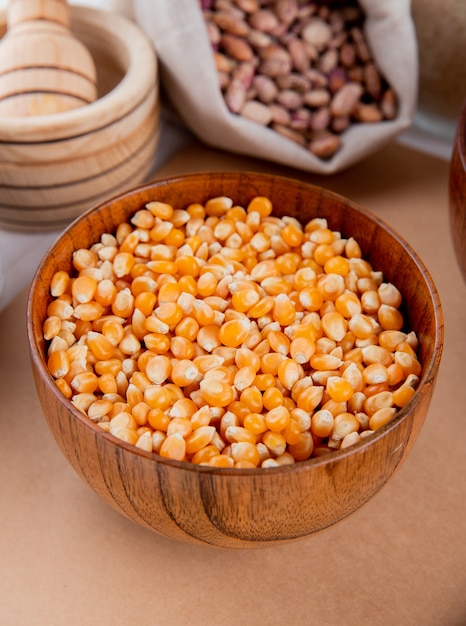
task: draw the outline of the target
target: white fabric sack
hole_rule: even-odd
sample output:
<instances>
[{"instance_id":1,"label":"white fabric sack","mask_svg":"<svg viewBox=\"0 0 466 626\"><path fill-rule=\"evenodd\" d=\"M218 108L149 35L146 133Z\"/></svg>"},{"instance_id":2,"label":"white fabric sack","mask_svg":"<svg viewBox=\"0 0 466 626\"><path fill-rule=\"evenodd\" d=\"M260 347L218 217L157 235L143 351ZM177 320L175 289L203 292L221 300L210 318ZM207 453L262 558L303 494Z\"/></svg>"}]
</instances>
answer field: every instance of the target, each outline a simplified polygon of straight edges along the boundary
<instances>
[{"instance_id":1,"label":"white fabric sack","mask_svg":"<svg viewBox=\"0 0 466 626\"><path fill-rule=\"evenodd\" d=\"M379 149L390 140L411 125L416 107L418 71L415 30L410 11L410 0L360 0L360 4L365 13L365 34L377 65L398 97L398 111L396 119L370 124L353 124L341 135L342 147L328 162L320 159L298 144L280 135L275 131L230 112L227 108L218 84L217 74L202 12L196 0L132 0L135 20L151 39L159 60L162 85L172 104L184 122L195 135L207 144L228 151L260 158L315 173L330 174L344 169Z\"/></svg>"}]
</instances>

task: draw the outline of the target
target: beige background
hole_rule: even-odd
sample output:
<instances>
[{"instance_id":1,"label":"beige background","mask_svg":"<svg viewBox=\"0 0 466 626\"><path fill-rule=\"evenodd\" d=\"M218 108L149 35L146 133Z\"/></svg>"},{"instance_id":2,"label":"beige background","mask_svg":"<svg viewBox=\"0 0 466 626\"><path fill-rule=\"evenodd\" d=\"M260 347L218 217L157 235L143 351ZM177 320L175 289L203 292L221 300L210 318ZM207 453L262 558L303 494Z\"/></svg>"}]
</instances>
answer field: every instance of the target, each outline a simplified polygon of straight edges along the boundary
<instances>
[{"instance_id":1,"label":"beige background","mask_svg":"<svg viewBox=\"0 0 466 626\"><path fill-rule=\"evenodd\" d=\"M198 170L232 168L279 172L324 185L363 204L398 230L422 257L436 282L443 304L446 328L445 347L438 383L424 428L408 460L388 485L358 512L319 535L276 547L250 551L229 551L174 542L138 527L109 508L74 473L55 444L43 418L32 381L25 328L26 290L0 315L0 620L1 626L148 625L201 626L205 625L284 626L464 626L466 622L466 379L466 290L453 255L448 222L448 164L393 143L369 160L327 179L257 161L235 157L194 144L169 162L156 176Z\"/></svg>"}]
</instances>

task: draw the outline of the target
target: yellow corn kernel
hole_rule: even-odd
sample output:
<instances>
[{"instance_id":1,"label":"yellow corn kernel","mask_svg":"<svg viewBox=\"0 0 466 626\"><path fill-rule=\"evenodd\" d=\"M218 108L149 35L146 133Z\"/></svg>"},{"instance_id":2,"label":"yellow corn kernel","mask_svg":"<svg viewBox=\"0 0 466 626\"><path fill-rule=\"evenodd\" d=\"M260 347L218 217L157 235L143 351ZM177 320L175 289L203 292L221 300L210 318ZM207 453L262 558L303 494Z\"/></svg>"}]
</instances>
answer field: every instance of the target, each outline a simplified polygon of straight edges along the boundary
<instances>
[{"instance_id":1,"label":"yellow corn kernel","mask_svg":"<svg viewBox=\"0 0 466 626\"><path fill-rule=\"evenodd\" d=\"M116 380L115 375L107 371L98 377L98 389L104 394L117 394L117 384Z\"/></svg>"},{"instance_id":2,"label":"yellow corn kernel","mask_svg":"<svg viewBox=\"0 0 466 626\"><path fill-rule=\"evenodd\" d=\"M249 431L254 435L259 435L267 431L267 427L264 415L259 413L249 412L245 417L243 423L243 427Z\"/></svg>"},{"instance_id":3,"label":"yellow corn kernel","mask_svg":"<svg viewBox=\"0 0 466 626\"><path fill-rule=\"evenodd\" d=\"M330 376L327 381L326 389L329 394L331 398L337 402L347 402L353 396L354 390L350 382L344 378L339 376Z\"/></svg>"},{"instance_id":4,"label":"yellow corn kernel","mask_svg":"<svg viewBox=\"0 0 466 626\"><path fill-rule=\"evenodd\" d=\"M290 339L282 331L278 330L272 330L267 333L267 340L272 350L285 356L289 355L290 349ZM264 329L262 334L264 334L266 329Z\"/></svg>"},{"instance_id":5,"label":"yellow corn kernel","mask_svg":"<svg viewBox=\"0 0 466 626\"><path fill-rule=\"evenodd\" d=\"M299 443L301 436L302 431L298 422L294 419L290 419L287 424L282 431L282 434L287 444L291 445L295 445Z\"/></svg>"},{"instance_id":6,"label":"yellow corn kernel","mask_svg":"<svg viewBox=\"0 0 466 626\"><path fill-rule=\"evenodd\" d=\"M312 368L318 371L323 371L336 370L343 364L342 360L339 356L325 353L315 353L310 360L310 364Z\"/></svg>"},{"instance_id":7,"label":"yellow corn kernel","mask_svg":"<svg viewBox=\"0 0 466 626\"><path fill-rule=\"evenodd\" d=\"M335 311L324 314L321 321L322 329L327 337L335 341L341 341L344 337L347 331L347 323L345 319L342 314L336 311Z\"/></svg>"},{"instance_id":8,"label":"yellow corn kernel","mask_svg":"<svg viewBox=\"0 0 466 626\"><path fill-rule=\"evenodd\" d=\"M254 305L248 310L248 317L257 319L261 317L273 310L274 304L274 298L271 296L264 296Z\"/></svg>"},{"instance_id":9,"label":"yellow corn kernel","mask_svg":"<svg viewBox=\"0 0 466 626\"><path fill-rule=\"evenodd\" d=\"M334 426L333 431L331 437L334 441L340 441L347 435L354 432L358 432L360 425L358 419L353 414L346 412L342 412L335 416L334 421Z\"/></svg>"},{"instance_id":10,"label":"yellow corn kernel","mask_svg":"<svg viewBox=\"0 0 466 626\"><path fill-rule=\"evenodd\" d=\"M416 389L410 386L410 385L405 383L392 392L393 403L398 407L404 407L411 399L414 395Z\"/></svg>"},{"instance_id":11,"label":"yellow corn kernel","mask_svg":"<svg viewBox=\"0 0 466 626\"><path fill-rule=\"evenodd\" d=\"M227 321L220 327L218 336L221 343L228 347L238 347L244 342L248 335L250 330L250 322L246 319L232 319Z\"/></svg>"},{"instance_id":12,"label":"yellow corn kernel","mask_svg":"<svg viewBox=\"0 0 466 626\"><path fill-rule=\"evenodd\" d=\"M50 293L53 297L57 297L62 295L66 293L69 289L70 285L70 278L69 273L63 270L58 270L60 271L55 272L51 279L50 286Z\"/></svg>"},{"instance_id":13,"label":"yellow corn kernel","mask_svg":"<svg viewBox=\"0 0 466 626\"><path fill-rule=\"evenodd\" d=\"M328 274L336 274L340 275L344 277L348 274L350 270L350 266L348 260L344 257L340 255L335 255L327 259L324 264L324 271Z\"/></svg>"},{"instance_id":14,"label":"yellow corn kernel","mask_svg":"<svg viewBox=\"0 0 466 626\"><path fill-rule=\"evenodd\" d=\"M142 433L138 433L138 438L135 444L134 443L135 447L148 452L153 452L152 436L150 431L146 431Z\"/></svg>"},{"instance_id":15,"label":"yellow corn kernel","mask_svg":"<svg viewBox=\"0 0 466 626\"><path fill-rule=\"evenodd\" d=\"M379 323L383 330L396 330L398 331L402 329L404 322L401 312L393 306L386 304L381 304L381 306L379 307L377 315Z\"/></svg>"},{"instance_id":16,"label":"yellow corn kernel","mask_svg":"<svg viewBox=\"0 0 466 626\"><path fill-rule=\"evenodd\" d=\"M191 316L186 316L177 324L174 330L175 335L183 337L190 341L194 341L198 335L199 330L200 326L196 319Z\"/></svg>"},{"instance_id":17,"label":"yellow corn kernel","mask_svg":"<svg viewBox=\"0 0 466 626\"><path fill-rule=\"evenodd\" d=\"M240 347L234 351L234 361L236 366L241 369L243 367L250 367L256 372L258 371L261 365L261 361L259 356L253 351L248 348Z\"/></svg>"},{"instance_id":18,"label":"yellow corn kernel","mask_svg":"<svg viewBox=\"0 0 466 626\"><path fill-rule=\"evenodd\" d=\"M304 461L310 458L312 454L314 447L314 441L310 432L302 432L298 441L296 443L288 445L288 450L296 461Z\"/></svg>"},{"instance_id":19,"label":"yellow corn kernel","mask_svg":"<svg viewBox=\"0 0 466 626\"><path fill-rule=\"evenodd\" d=\"M229 366L220 365L220 366L207 370L204 375L204 381L215 380L220 381L228 385L232 386L234 382L234 378L237 370L236 367L232 366L228 367Z\"/></svg>"},{"instance_id":20,"label":"yellow corn kernel","mask_svg":"<svg viewBox=\"0 0 466 626\"><path fill-rule=\"evenodd\" d=\"M224 436L225 440L229 443L238 442L249 442L255 444L256 442L256 436L248 429L244 427L237 425L230 425L225 429Z\"/></svg>"},{"instance_id":21,"label":"yellow corn kernel","mask_svg":"<svg viewBox=\"0 0 466 626\"><path fill-rule=\"evenodd\" d=\"M263 396L259 387L255 386L251 386L243 390L240 395L240 402L245 405L251 413L260 413L263 408ZM272 377L272 378L274 382L274 378Z\"/></svg>"},{"instance_id":22,"label":"yellow corn kernel","mask_svg":"<svg viewBox=\"0 0 466 626\"><path fill-rule=\"evenodd\" d=\"M136 431L130 428L126 427L121 427L111 428L110 426L110 434L124 441L133 445L136 445L138 438Z\"/></svg>"},{"instance_id":23,"label":"yellow corn kernel","mask_svg":"<svg viewBox=\"0 0 466 626\"><path fill-rule=\"evenodd\" d=\"M134 297L129 289L124 289L117 293L111 307L113 314L120 317L125 318L129 317L132 313L134 309Z\"/></svg>"},{"instance_id":24,"label":"yellow corn kernel","mask_svg":"<svg viewBox=\"0 0 466 626\"><path fill-rule=\"evenodd\" d=\"M299 277L295 283L295 276L298 269L301 258L299 254L290 252L284 252L280 254L277 245L280 241L281 245L284 242L279 237L273 236L271 238L271 246L275 253L275 254L279 254L276 259L275 265L279 273L288 276L293 276L293 279L291 283L286 283L292 286L299 282Z\"/></svg>"},{"instance_id":25,"label":"yellow corn kernel","mask_svg":"<svg viewBox=\"0 0 466 626\"><path fill-rule=\"evenodd\" d=\"M135 258L132 253L126 252L118 252L113 259L113 270L117 278L121 278L126 276L130 274L133 266L135 262Z\"/></svg>"},{"instance_id":26,"label":"yellow corn kernel","mask_svg":"<svg viewBox=\"0 0 466 626\"><path fill-rule=\"evenodd\" d=\"M211 467L233 467L235 463L232 457L230 457L224 454L219 454L217 450L217 453L212 455L205 463L207 465ZM212 446L214 449L215 451L215 446Z\"/></svg>"},{"instance_id":27,"label":"yellow corn kernel","mask_svg":"<svg viewBox=\"0 0 466 626\"><path fill-rule=\"evenodd\" d=\"M71 381L70 385L73 390L77 393L93 393L98 387L98 378L95 373L87 371L85 372L81 372L75 375Z\"/></svg>"},{"instance_id":28,"label":"yellow corn kernel","mask_svg":"<svg viewBox=\"0 0 466 626\"><path fill-rule=\"evenodd\" d=\"M271 431L275 432L279 432L287 427L291 419L289 410L285 406L281 405L271 409L266 412L265 419L267 428Z\"/></svg>"},{"instance_id":29,"label":"yellow corn kernel","mask_svg":"<svg viewBox=\"0 0 466 626\"><path fill-rule=\"evenodd\" d=\"M412 397L422 368L416 356L417 336L402 333L401 294L363 259L358 243L330 230L325 219L315 218L304 227L294 218L272 216L270 199L257 197L247 207L233 206L233 199L219 196L202 205L193 203L183 210L155 202L136 212L127 224L118 225L115 236L106 233L90 251L76 251L73 262L78 277L58 276L48 316L56 316L44 326L44 335L51 342L47 353L66 351L69 369L57 384L79 409L99 422L129 411L134 425L118 423L104 427L144 450L159 452L164 444L169 457L222 467L253 467L286 464L352 445L366 432L373 432L384 414L393 414ZM358 429L345 434L342 426L326 433L324 422L318 435L311 427L312 416L330 416L329 422L357 421ZM255 446L252 458L239 454L233 459L232 446L244 443ZM168 439L176 434L194 442L181 455L179 442ZM60 373L60 356L56 356L55 373ZM70 385L82 381L80 394ZM314 438L321 443L314 449Z\"/></svg>"},{"instance_id":30,"label":"yellow corn kernel","mask_svg":"<svg viewBox=\"0 0 466 626\"><path fill-rule=\"evenodd\" d=\"M144 401L149 405L151 409L159 409L163 411L167 410L171 406L172 402L171 403L172 398L170 393L168 389L164 386L154 384L146 388L144 392Z\"/></svg>"},{"instance_id":31,"label":"yellow corn kernel","mask_svg":"<svg viewBox=\"0 0 466 626\"><path fill-rule=\"evenodd\" d=\"M149 230L150 240L156 243L163 242L169 234L173 228L173 223L166 221L156 219L154 226Z\"/></svg>"},{"instance_id":32,"label":"yellow corn kernel","mask_svg":"<svg viewBox=\"0 0 466 626\"><path fill-rule=\"evenodd\" d=\"M369 429L374 431L377 430L386 424L391 421L397 412L397 408L393 407L385 407L378 410L370 417L369 424Z\"/></svg>"},{"instance_id":33,"label":"yellow corn kernel","mask_svg":"<svg viewBox=\"0 0 466 626\"><path fill-rule=\"evenodd\" d=\"M215 311L204 301L200 299L194 299L192 305L192 310L191 314L199 324L201 326L207 326L215 323L216 319Z\"/></svg>"},{"instance_id":34,"label":"yellow corn kernel","mask_svg":"<svg viewBox=\"0 0 466 626\"><path fill-rule=\"evenodd\" d=\"M254 468L259 466L260 461L260 457L256 444L248 441L241 441L231 443L231 455L237 467L250 467ZM240 463L245 465L239 465Z\"/></svg>"},{"instance_id":35,"label":"yellow corn kernel","mask_svg":"<svg viewBox=\"0 0 466 626\"><path fill-rule=\"evenodd\" d=\"M166 438L166 434L161 431L154 431L152 434L152 451L159 454L161 446L163 442Z\"/></svg>"},{"instance_id":36,"label":"yellow corn kernel","mask_svg":"<svg viewBox=\"0 0 466 626\"><path fill-rule=\"evenodd\" d=\"M294 323L296 316L296 308L294 304L287 294L281 293L275 298L274 306L272 311L273 319L277 322L282 326L287 326Z\"/></svg>"},{"instance_id":37,"label":"yellow corn kernel","mask_svg":"<svg viewBox=\"0 0 466 626\"><path fill-rule=\"evenodd\" d=\"M422 371L421 365L415 356L413 356L409 353L397 350L394 354L394 363L398 364L403 370L405 376L412 374L416 376L420 376Z\"/></svg>"},{"instance_id":38,"label":"yellow corn kernel","mask_svg":"<svg viewBox=\"0 0 466 626\"><path fill-rule=\"evenodd\" d=\"M73 316L74 310L69 300L64 298L57 298L56 300L52 300L47 307L47 316L55 316L62 320L69 319Z\"/></svg>"},{"instance_id":39,"label":"yellow corn kernel","mask_svg":"<svg viewBox=\"0 0 466 626\"><path fill-rule=\"evenodd\" d=\"M154 309L154 313L158 320L170 327L174 327L180 322L183 317L183 311L180 305L176 302L164 302L159 304L159 306Z\"/></svg>"},{"instance_id":40,"label":"yellow corn kernel","mask_svg":"<svg viewBox=\"0 0 466 626\"><path fill-rule=\"evenodd\" d=\"M365 368L362 374L364 382L368 385L377 385L383 383L388 383L389 376L388 369L383 363L372 363Z\"/></svg>"},{"instance_id":41,"label":"yellow corn kernel","mask_svg":"<svg viewBox=\"0 0 466 626\"><path fill-rule=\"evenodd\" d=\"M104 335L98 332L90 331L87 335L87 344L90 349L96 358L100 361L107 360L112 358L115 350L115 347L111 341Z\"/></svg>"},{"instance_id":42,"label":"yellow corn kernel","mask_svg":"<svg viewBox=\"0 0 466 626\"><path fill-rule=\"evenodd\" d=\"M54 378L61 378L65 377L68 373L70 368L70 361L69 356L66 350L57 350L52 352L48 358L47 366L50 372Z\"/></svg>"},{"instance_id":43,"label":"yellow corn kernel","mask_svg":"<svg viewBox=\"0 0 466 626\"><path fill-rule=\"evenodd\" d=\"M246 388L251 386L254 382L256 375L256 369L250 366L244 366L237 371L234 377L233 384L236 389L240 392Z\"/></svg>"},{"instance_id":44,"label":"yellow corn kernel","mask_svg":"<svg viewBox=\"0 0 466 626\"><path fill-rule=\"evenodd\" d=\"M255 196L249 203L246 208L248 213L257 212L259 216L263 218L269 216L272 212L272 203L270 199L264 196Z\"/></svg>"},{"instance_id":45,"label":"yellow corn kernel","mask_svg":"<svg viewBox=\"0 0 466 626\"><path fill-rule=\"evenodd\" d=\"M62 393L65 398L70 399L72 398L73 393L71 388L65 379L61 378L59 378L54 380L55 384L61 393Z\"/></svg>"},{"instance_id":46,"label":"yellow corn kernel","mask_svg":"<svg viewBox=\"0 0 466 626\"><path fill-rule=\"evenodd\" d=\"M317 264L323 268L325 265L335 254L333 247L328 243L320 243L315 247L313 256L314 260Z\"/></svg>"},{"instance_id":47,"label":"yellow corn kernel","mask_svg":"<svg viewBox=\"0 0 466 626\"><path fill-rule=\"evenodd\" d=\"M104 310L102 306L99 302L92 301L90 302L85 302L74 307L74 316L81 320L89 322L99 319L102 315Z\"/></svg>"},{"instance_id":48,"label":"yellow corn kernel","mask_svg":"<svg viewBox=\"0 0 466 626\"><path fill-rule=\"evenodd\" d=\"M157 354L165 354L169 350L170 346L170 340L168 336L160 333L147 333L144 337L144 345L148 350Z\"/></svg>"},{"instance_id":49,"label":"yellow corn kernel","mask_svg":"<svg viewBox=\"0 0 466 626\"><path fill-rule=\"evenodd\" d=\"M298 300L302 307L308 311L318 311L322 307L323 301L323 294L321 290L316 286L312 285L313 286L304 287L299 293Z\"/></svg>"},{"instance_id":50,"label":"yellow corn kernel","mask_svg":"<svg viewBox=\"0 0 466 626\"><path fill-rule=\"evenodd\" d=\"M86 249L82 248L73 252L72 258L72 262L73 266L78 272L86 268L93 267L97 267L97 255L93 251Z\"/></svg>"},{"instance_id":51,"label":"yellow corn kernel","mask_svg":"<svg viewBox=\"0 0 466 626\"><path fill-rule=\"evenodd\" d=\"M58 335L62 328L62 321L59 317L55 315L51 315L44 321L43 328L43 332L44 338L48 341Z\"/></svg>"},{"instance_id":52,"label":"yellow corn kernel","mask_svg":"<svg viewBox=\"0 0 466 626\"><path fill-rule=\"evenodd\" d=\"M370 417L377 411L382 408L389 407L393 407L393 392L386 390L375 394L368 397L364 403L364 410Z\"/></svg>"},{"instance_id":53,"label":"yellow corn kernel","mask_svg":"<svg viewBox=\"0 0 466 626\"><path fill-rule=\"evenodd\" d=\"M94 297L97 302L104 307L110 306L114 301L117 294L117 289L114 283L109 279L104 279L99 282L98 283L96 288Z\"/></svg>"},{"instance_id":54,"label":"yellow corn kernel","mask_svg":"<svg viewBox=\"0 0 466 626\"><path fill-rule=\"evenodd\" d=\"M204 400L212 406L219 407L225 407L233 401L235 397L235 393L232 386L220 380L212 379L207 380L204 378L200 383L201 394Z\"/></svg>"},{"instance_id":55,"label":"yellow corn kernel","mask_svg":"<svg viewBox=\"0 0 466 626\"><path fill-rule=\"evenodd\" d=\"M119 348L121 352L125 355L134 355L138 353L141 348L141 344L138 338L133 334L135 333L128 332L122 339L119 344Z\"/></svg>"},{"instance_id":56,"label":"yellow corn kernel","mask_svg":"<svg viewBox=\"0 0 466 626\"><path fill-rule=\"evenodd\" d=\"M210 444L214 435L216 431L214 426L207 426L202 426L193 431L190 435L186 437L186 454L191 455L195 454Z\"/></svg>"},{"instance_id":57,"label":"yellow corn kernel","mask_svg":"<svg viewBox=\"0 0 466 626\"><path fill-rule=\"evenodd\" d=\"M181 461L185 460L186 452L186 441L180 433L177 432L173 434L166 437L163 441L159 452L160 456L174 460Z\"/></svg>"},{"instance_id":58,"label":"yellow corn kernel","mask_svg":"<svg viewBox=\"0 0 466 626\"><path fill-rule=\"evenodd\" d=\"M96 292L97 286L97 281L96 279L86 275L81 275L71 281L71 291L73 298L75 302L80 304L89 302L93 299Z\"/></svg>"},{"instance_id":59,"label":"yellow corn kernel","mask_svg":"<svg viewBox=\"0 0 466 626\"><path fill-rule=\"evenodd\" d=\"M171 419L166 431L168 436L178 433L185 439L192 433L192 426L191 422L188 418L180 417L176 417Z\"/></svg>"},{"instance_id":60,"label":"yellow corn kernel","mask_svg":"<svg viewBox=\"0 0 466 626\"><path fill-rule=\"evenodd\" d=\"M335 301L335 308L344 318L349 319L355 315L362 312L362 304L356 293L347 291L337 297Z\"/></svg>"},{"instance_id":61,"label":"yellow corn kernel","mask_svg":"<svg viewBox=\"0 0 466 626\"><path fill-rule=\"evenodd\" d=\"M263 398L263 404L265 409L269 410L274 409L278 407L283 406L284 400L283 394L281 390L277 387L270 387L264 391Z\"/></svg>"},{"instance_id":62,"label":"yellow corn kernel","mask_svg":"<svg viewBox=\"0 0 466 626\"><path fill-rule=\"evenodd\" d=\"M232 294L232 298L231 303L234 309L241 312L246 312L259 302L260 296L258 292L254 289L240 289Z\"/></svg>"},{"instance_id":63,"label":"yellow corn kernel","mask_svg":"<svg viewBox=\"0 0 466 626\"><path fill-rule=\"evenodd\" d=\"M158 201L152 201L148 203L147 202L146 207L147 211L157 218L164 220L169 220L173 217L174 213L173 206L167 203L162 202ZM147 224L144 228L151 228Z\"/></svg>"},{"instance_id":64,"label":"yellow corn kernel","mask_svg":"<svg viewBox=\"0 0 466 626\"><path fill-rule=\"evenodd\" d=\"M297 362L291 358L287 358L279 364L277 372L277 376L279 381L286 389L291 390L296 383L304 376L304 371L302 366Z\"/></svg>"},{"instance_id":65,"label":"yellow corn kernel","mask_svg":"<svg viewBox=\"0 0 466 626\"><path fill-rule=\"evenodd\" d=\"M321 291L324 302L329 300L333 302L345 291L345 283L344 279L341 275L337 274L322 274L318 279L318 286Z\"/></svg>"},{"instance_id":66,"label":"yellow corn kernel","mask_svg":"<svg viewBox=\"0 0 466 626\"><path fill-rule=\"evenodd\" d=\"M194 414L198 411L198 407L191 399L186 397L182 397L175 401L171 407L169 411L170 418L180 418L191 419ZM194 428L194 426L191 427Z\"/></svg>"},{"instance_id":67,"label":"yellow corn kernel","mask_svg":"<svg viewBox=\"0 0 466 626\"><path fill-rule=\"evenodd\" d=\"M145 372L146 375L151 382L155 384L160 385L166 381L169 377L172 369L171 361L166 355L156 355L149 360L146 365Z\"/></svg>"},{"instance_id":68,"label":"yellow corn kernel","mask_svg":"<svg viewBox=\"0 0 466 626\"><path fill-rule=\"evenodd\" d=\"M296 404L298 408L310 413L321 403L323 396L324 388L321 386L310 386L300 391L297 395L295 399Z\"/></svg>"},{"instance_id":69,"label":"yellow corn kernel","mask_svg":"<svg viewBox=\"0 0 466 626\"><path fill-rule=\"evenodd\" d=\"M290 346L290 356L297 362L301 364L308 363L315 352L315 344L313 340L309 337L296 337L291 341Z\"/></svg>"},{"instance_id":70,"label":"yellow corn kernel","mask_svg":"<svg viewBox=\"0 0 466 626\"><path fill-rule=\"evenodd\" d=\"M385 383L380 383L369 385L367 385L364 389L364 394L365 394L367 398L385 391L389 391L387 382L383 382Z\"/></svg>"},{"instance_id":71,"label":"yellow corn kernel","mask_svg":"<svg viewBox=\"0 0 466 626\"><path fill-rule=\"evenodd\" d=\"M325 438L329 437L333 431L334 425L334 415L328 410L322 409L312 414L311 420L311 431L316 437Z\"/></svg>"},{"instance_id":72,"label":"yellow corn kernel","mask_svg":"<svg viewBox=\"0 0 466 626\"><path fill-rule=\"evenodd\" d=\"M362 313L357 313L351 317L348 321L348 329L354 334L356 338L361 339L367 339L374 334L375 327L375 323L373 319L366 315Z\"/></svg>"},{"instance_id":73,"label":"yellow corn kernel","mask_svg":"<svg viewBox=\"0 0 466 626\"><path fill-rule=\"evenodd\" d=\"M342 438L340 445L340 449L344 449L349 447L357 443L361 440L361 436L358 432L354 431L351 433L349 433Z\"/></svg>"},{"instance_id":74,"label":"yellow corn kernel","mask_svg":"<svg viewBox=\"0 0 466 626\"><path fill-rule=\"evenodd\" d=\"M147 420L150 425L153 429L157 431L161 431L166 433L171 420L169 416L165 412L159 408L153 408L148 411Z\"/></svg>"},{"instance_id":75,"label":"yellow corn kernel","mask_svg":"<svg viewBox=\"0 0 466 626\"><path fill-rule=\"evenodd\" d=\"M131 411L132 416L138 426L141 427L145 426L148 422L148 415L151 410L149 406L145 402L141 400L141 401L133 405Z\"/></svg>"}]
</instances>

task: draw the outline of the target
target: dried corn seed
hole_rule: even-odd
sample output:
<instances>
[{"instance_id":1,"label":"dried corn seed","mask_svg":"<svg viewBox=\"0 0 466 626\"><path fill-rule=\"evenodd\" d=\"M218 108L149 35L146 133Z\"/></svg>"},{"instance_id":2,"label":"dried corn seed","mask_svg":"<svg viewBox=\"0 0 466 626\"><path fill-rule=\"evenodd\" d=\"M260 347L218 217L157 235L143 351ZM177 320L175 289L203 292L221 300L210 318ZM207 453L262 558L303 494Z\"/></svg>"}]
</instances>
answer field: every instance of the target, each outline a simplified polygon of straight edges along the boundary
<instances>
[{"instance_id":1,"label":"dried corn seed","mask_svg":"<svg viewBox=\"0 0 466 626\"><path fill-rule=\"evenodd\" d=\"M378 410L370 417L369 424L369 429L373 430L377 430L386 424L391 421L397 412L397 408L393 407L385 407Z\"/></svg>"},{"instance_id":2,"label":"dried corn seed","mask_svg":"<svg viewBox=\"0 0 466 626\"><path fill-rule=\"evenodd\" d=\"M186 442L181 434L177 432L165 438L162 443L159 452L160 456L168 458L173 460L182 461L185 459L186 451Z\"/></svg>"},{"instance_id":3,"label":"dried corn seed","mask_svg":"<svg viewBox=\"0 0 466 626\"><path fill-rule=\"evenodd\" d=\"M57 387L77 408L105 430L139 447L172 459L222 467L254 468L287 464L347 447L388 421L414 396L422 369L416 354L418 342L415 332L402 332L401 294L364 260L357 242L329 229L326 221L316 217L303 227L295 218L272 216L270 201L261 197L244 208L221 196L204 205L193 203L183 210L155 202L137 212L127 225L118 226L115 235L104 234L96 245L73 256L74 274L57 273L51 284L51 298L43 328L50 371Z\"/></svg>"}]
</instances>

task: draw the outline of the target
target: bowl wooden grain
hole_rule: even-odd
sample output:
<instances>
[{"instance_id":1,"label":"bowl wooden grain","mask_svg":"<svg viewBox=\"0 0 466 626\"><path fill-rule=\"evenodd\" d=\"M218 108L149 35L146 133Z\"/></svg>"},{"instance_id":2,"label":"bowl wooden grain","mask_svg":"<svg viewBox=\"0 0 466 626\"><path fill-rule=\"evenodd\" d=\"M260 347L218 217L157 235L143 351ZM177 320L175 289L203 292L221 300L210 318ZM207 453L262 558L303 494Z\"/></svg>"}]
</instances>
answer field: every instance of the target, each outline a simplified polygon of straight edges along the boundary
<instances>
[{"instance_id":1,"label":"bowl wooden grain","mask_svg":"<svg viewBox=\"0 0 466 626\"><path fill-rule=\"evenodd\" d=\"M449 190L450 214L450 228L457 260L464 279L466 282L466 99L463 105L457 125L450 168Z\"/></svg>"},{"instance_id":2,"label":"bowl wooden grain","mask_svg":"<svg viewBox=\"0 0 466 626\"><path fill-rule=\"evenodd\" d=\"M311 535L345 518L373 497L392 476L409 453L421 429L431 400L443 346L443 316L437 291L425 266L405 241L378 218L356 204L324 189L297 181L265 174L226 172L185 175L157 181L109 200L83 215L68 227L44 257L31 285L28 303L28 333L33 372L43 413L62 452L80 476L114 509L145 527L167 536L195 543L232 548L251 548L270 545ZM42 325L46 316L51 276L59 269L71 270L72 252L80 247L88 247L150 200L160 200L181 208L194 201L203 202L212 196L225 195L244 205L257 194L271 197L276 215L292 215L305 222L316 216L327 218L330 227L358 240L367 259L401 290L403 297L403 312L408 326L418 332L419 354L423 369L419 386L413 398L389 424L353 447L293 465L267 469L220 469L167 460L129 445L104 432L78 411L58 391L47 369Z\"/></svg>"},{"instance_id":3,"label":"bowl wooden grain","mask_svg":"<svg viewBox=\"0 0 466 626\"><path fill-rule=\"evenodd\" d=\"M98 99L80 108L55 114L25 117L0 117L0 226L8 229L38 231L62 228L90 207L114 194L142 183L151 172L158 143L160 110L157 61L152 45L137 25L117 13L78 6L70 6L71 31L90 51L96 65L98 89ZM6 31L6 13L0 11L0 36Z\"/></svg>"}]
</instances>

